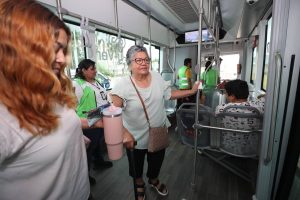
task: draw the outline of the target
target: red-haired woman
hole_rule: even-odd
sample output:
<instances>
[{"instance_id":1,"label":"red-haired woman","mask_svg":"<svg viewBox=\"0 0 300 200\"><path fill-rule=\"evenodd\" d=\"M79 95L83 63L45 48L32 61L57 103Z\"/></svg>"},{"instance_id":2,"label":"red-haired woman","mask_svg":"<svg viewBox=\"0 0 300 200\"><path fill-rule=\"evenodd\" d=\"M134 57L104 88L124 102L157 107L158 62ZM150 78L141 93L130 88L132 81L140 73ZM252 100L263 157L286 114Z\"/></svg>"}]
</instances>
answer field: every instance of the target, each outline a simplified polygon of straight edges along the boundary
<instances>
[{"instance_id":1,"label":"red-haired woman","mask_svg":"<svg viewBox=\"0 0 300 200\"><path fill-rule=\"evenodd\" d=\"M86 154L82 132L82 125L74 110L76 102L72 89L71 81L64 74L70 38L70 31L60 19L44 7L32 0L0 0L0 7L0 58L1 62L0 73L0 176L0 189L1 199L11 199L15 200L22 199L38 200L45 199L64 199L81 200L88 199L90 191L88 177Z\"/></svg>"}]
</instances>

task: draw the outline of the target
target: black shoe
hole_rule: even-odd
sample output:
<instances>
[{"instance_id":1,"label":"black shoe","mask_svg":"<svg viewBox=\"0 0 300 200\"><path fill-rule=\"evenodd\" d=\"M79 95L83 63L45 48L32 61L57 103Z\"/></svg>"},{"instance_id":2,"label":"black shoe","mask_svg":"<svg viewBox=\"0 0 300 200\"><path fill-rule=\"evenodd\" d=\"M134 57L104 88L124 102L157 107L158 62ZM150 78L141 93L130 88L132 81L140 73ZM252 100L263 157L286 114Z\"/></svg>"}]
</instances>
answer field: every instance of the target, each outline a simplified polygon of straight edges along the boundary
<instances>
[{"instance_id":1,"label":"black shoe","mask_svg":"<svg viewBox=\"0 0 300 200\"><path fill-rule=\"evenodd\" d=\"M112 162L108 161L105 161L101 162L95 162L94 165L94 170L98 170L105 169L109 168L113 166Z\"/></svg>"},{"instance_id":2,"label":"black shoe","mask_svg":"<svg viewBox=\"0 0 300 200\"><path fill-rule=\"evenodd\" d=\"M89 181L91 186L94 186L96 183L96 179L94 177L90 176L89 177Z\"/></svg>"}]
</instances>

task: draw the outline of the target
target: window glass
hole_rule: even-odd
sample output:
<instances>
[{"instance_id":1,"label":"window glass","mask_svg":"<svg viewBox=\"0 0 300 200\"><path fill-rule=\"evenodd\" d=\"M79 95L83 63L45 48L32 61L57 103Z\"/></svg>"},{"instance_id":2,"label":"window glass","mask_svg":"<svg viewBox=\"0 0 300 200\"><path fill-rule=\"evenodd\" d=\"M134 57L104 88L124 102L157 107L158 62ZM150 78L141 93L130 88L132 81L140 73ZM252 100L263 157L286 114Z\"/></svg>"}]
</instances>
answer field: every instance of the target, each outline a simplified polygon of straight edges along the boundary
<instances>
[{"instance_id":1,"label":"window glass","mask_svg":"<svg viewBox=\"0 0 300 200\"><path fill-rule=\"evenodd\" d=\"M70 66L71 70L71 77L74 77L75 73L75 69L77 68L79 62L85 58L85 53L83 41L81 39L81 30L79 26L68 23L65 24L70 28L71 34L71 49L72 61Z\"/></svg>"},{"instance_id":2,"label":"window glass","mask_svg":"<svg viewBox=\"0 0 300 200\"><path fill-rule=\"evenodd\" d=\"M151 54L150 56L149 43L145 43L147 44L144 44L144 46L147 50L148 53L151 58L151 62L152 70L155 71L159 72L160 73L159 61L160 57L160 48L156 46L151 45Z\"/></svg>"},{"instance_id":3,"label":"window glass","mask_svg":"<svg viewBox=\"0 0 300 200\"><path fill-rule=\"evenodd\" d=\"M252 61L251 72L251 76L250 81L253 85L256 79L257 66L258 56L257 46L253 48L252 53Z\"/></svg>"},{"instance_id":4,"label":"window glass","mask_svg":"<svg viewBox=\"0 0 300 200\"><path fill-rule=\"evenodd\" d=\"M225 55L219 56L223 59L220 65L220 79L223 80L232 80L237 78L237 65L239 62L239 54L232 54L228 55Z\"/></svg>"},{"instance_id":5,"label":"window glass","mask_svg":"<svg viewBox=\"0 0 300 200\"><path fill-rule=\"evenodd\" d=\"M111 87L117 78L129 74L129 71L127 70L126 57L126 53L129 48L130 47L135 44L135 41L129 39L123 38L117 39L119 38L115 35L110 34L98 31L95 32L96 50L96 63L97 71L111 79Z\"/></svg>"},{"instance_id":6,"label":"window glass","mask_svg":"<svg viewBox=\"0 0 300 200\"><path fill-rule=\"evenodd\" d=\"M272 18L273 17L269 18L267 25L266 37L265 48L264 61L264 65L262 81L262 90L266 91L267 85L267 79L269 64L270 47L271 30L272 22Z\"/></svg>"}]
</instances>

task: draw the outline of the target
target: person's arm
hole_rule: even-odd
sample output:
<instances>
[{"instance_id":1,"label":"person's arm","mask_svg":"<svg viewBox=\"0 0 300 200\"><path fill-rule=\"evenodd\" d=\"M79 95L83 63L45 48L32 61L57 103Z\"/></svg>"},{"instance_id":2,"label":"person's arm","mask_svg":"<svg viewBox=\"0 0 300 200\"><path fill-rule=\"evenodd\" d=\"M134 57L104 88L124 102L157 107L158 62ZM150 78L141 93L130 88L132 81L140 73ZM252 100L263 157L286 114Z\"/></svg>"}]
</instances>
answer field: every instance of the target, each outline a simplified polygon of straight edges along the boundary
<instances>
[{"instance_id":1,"label":"person's arm","mask_svg":"<svg viewBox=\"0 0 300 200\"><path fill-rule=\"evenodd\" d=\"M82 129L95 128L103 128L104 126L103 124L103 120L99 120L92 125L94 126L89 127L88 122L89 121L85 118L80 118L82 127Z\"/></svg>"},{"instance_id":2,"label":"person's arm","mask_svg":"<svg viewBox=\"0 0 300 200\"><path fill-rule=\"evenodd\" d=\"M82 99L83 94L83 90L79 84L75 81L71 82L73 83L73 89L77 99L77 103L79 104L81 97Z\"/></svg>"},{"instance_id":3,"label":"person's arm","mask_svg":"<svg viewBox=\"0 0 300 200\"><path fill-rule=\"evenodd\" d=\"M200 82L195 82L195 83L192 89L188 90L175 90L171 91L171 98L169 99L176 99L190 96L196 93L198 89Z\"/></svg>"},{"instance_id":4,"label":"person's arm","mask_svg":"<svg viewBox=\"0 0 300 200\"><path fill-rule=\"evenodd\" d=\"M127 149L133 149L136 144L135 140L131 133L129 133L129 131L125 128L123 128L124 132L123 139L123 143Z\"/></svg>"}]
</instances>

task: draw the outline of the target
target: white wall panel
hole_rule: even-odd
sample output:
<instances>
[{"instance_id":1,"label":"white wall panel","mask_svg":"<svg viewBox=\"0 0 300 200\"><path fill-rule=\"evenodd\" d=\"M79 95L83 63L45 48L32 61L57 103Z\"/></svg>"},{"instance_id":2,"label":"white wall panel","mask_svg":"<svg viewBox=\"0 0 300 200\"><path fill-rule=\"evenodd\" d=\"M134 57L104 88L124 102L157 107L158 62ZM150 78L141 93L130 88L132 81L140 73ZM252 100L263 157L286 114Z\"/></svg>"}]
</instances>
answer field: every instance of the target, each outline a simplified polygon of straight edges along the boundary
<instances>
[{"instance_id":1,"label":"white wall panel","mask_svg":"<svg viewBox=\"0 0 300 200\"><path fill-rule=\"evenodd\" d=\"M103 24L110 26L115 27L114 4L114 0L84 0L86 1L78 0L61 0L62 7L68 10L71 14L75 14L80 16L84 16ZM138 36L148 39L149 35L148 30L148 16L124 2L120 0L118 2L118 22L121 29ZM151 19L151 37L152 41L160 43L164 45L169 45L168 38L168 29L156 21ZM39 0L40 2L56 7L56 0Z\"/></svg>"},{"instance_id":2,"label":"white wall panel","mask_svg":"<svg viewBox=\"0 0 300 200\"><path fill-rule=\"evenodd\" d=\"M102 23L112 26L114 26L115 22L114 17L114 9L113 0L83 0L85 1L79 0L61 0L61 4L63 8L67 9L69 12L74 13L81 16L84 16ZM38 0L42 2L56 7L56 1L52 0Z\"/></svg>"},{"instance_id":3,"label":"white wall panel","mask_svg":"<svg viewBox=\"0 0 300 200\"><path fill-rule=\"evenodd\" d=\"M148 24L147 15L144 14L122 1L118 1L119 24L119 27L122 29L140 36L145 37L143 38L148 38Z\"/></svg>"},{"instance_id":4,"label":"white wall panel","mask_svg":"<svg viewBox=\"0 0 300 200\"><path fill-rule=\"evenodd\" d=\"M164 44L168 46L169 45L168 32L169 32L168 29L156 21L155 20L151 20L151 37L153 41L156 41L160 43ZM172 39L172 36L171 37ZM174 39L174 36L173 37Z\"/></svg>"}]
</instances>

